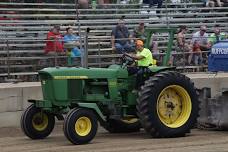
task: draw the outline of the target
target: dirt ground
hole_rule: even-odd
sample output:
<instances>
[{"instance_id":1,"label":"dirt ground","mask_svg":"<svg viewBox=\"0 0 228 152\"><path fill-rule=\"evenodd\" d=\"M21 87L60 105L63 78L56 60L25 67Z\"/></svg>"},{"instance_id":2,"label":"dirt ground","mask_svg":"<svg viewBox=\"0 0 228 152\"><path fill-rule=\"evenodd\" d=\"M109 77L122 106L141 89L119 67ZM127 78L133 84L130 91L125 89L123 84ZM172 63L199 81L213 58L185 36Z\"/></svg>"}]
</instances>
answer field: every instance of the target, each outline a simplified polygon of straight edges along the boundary
<instances>
[{"instance_id":1,"label":"dirt ground","mask_svg":"<svg viewBox=\"0 0 228 152\"><path fill-rule=\"evenodd\" d=\"M191 134L185 137L178 138L162 139L154 139L147 136L143 130L141 132L128 134L110 134L106 131L100 127L96 136L90 144L82 145L72 145L64 136L62 130L62 126L58 125L54 130L52 134L48 138L41 140L31 140L22 134L20 128L0 128L0 152L55 152L53 151L62 152L114 152L148 152L146 151L155 152L219 152L228 152L228 132L222 131L209 131L194 129Z\"/></svg>"}]
</instances>

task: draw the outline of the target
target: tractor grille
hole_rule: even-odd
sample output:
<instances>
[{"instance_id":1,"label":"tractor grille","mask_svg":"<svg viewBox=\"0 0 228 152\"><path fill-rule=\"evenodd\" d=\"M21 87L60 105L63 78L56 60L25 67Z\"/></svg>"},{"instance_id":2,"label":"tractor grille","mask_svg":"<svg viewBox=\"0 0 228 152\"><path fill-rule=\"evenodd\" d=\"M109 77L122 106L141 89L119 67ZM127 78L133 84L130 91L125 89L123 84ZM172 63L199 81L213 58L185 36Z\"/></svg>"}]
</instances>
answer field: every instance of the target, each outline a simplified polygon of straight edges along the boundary
<instances>
[{"instance_id":1,"label":"tractor grille","mask_svg":"<svg viewBox=\"0 0 228 152\"><path fill-rule=\"evenodd\" d=\"M74 80L68 80L68 98L71 99L81 100L83 95L83 80L78 80L72 79Z\"/></svg>"}]
</instances>

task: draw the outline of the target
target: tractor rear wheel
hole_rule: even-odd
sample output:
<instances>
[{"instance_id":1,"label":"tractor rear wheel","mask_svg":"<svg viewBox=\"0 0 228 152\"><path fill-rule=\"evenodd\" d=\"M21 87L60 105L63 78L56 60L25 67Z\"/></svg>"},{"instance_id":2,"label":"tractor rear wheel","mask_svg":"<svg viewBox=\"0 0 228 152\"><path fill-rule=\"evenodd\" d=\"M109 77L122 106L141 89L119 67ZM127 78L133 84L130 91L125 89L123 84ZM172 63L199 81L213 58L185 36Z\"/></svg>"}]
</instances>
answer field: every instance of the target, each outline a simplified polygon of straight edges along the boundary
<instances>
[{"instance_id":1,"label":"tractor rear wheel","mask_svg":"<svg viewBox=\"0 0 228 152\"><path fill-rule=\"evenodd\" d=\"M137 102L137 108L140 120L144 128L151 136L156 137L174 137L185 136L186 133L189 133L191 128L193 128L197 121L197 117L199 116L199 105L198 96L195 89L193 84L188 77L176 72L170 72L162 72L154 75L153 77L149 78L141 88Z\"/></svg>"},{"instance_id":2,"label":"tractor rear wheel","mask_svg":"<svg viewBox=\"0 0 228 152\"><path fill-rule=\"evenodd\" d=\"M105 129L111 133L127 133L136 132L140 131L141 125L139 119L135 118L130 119L118 120L112 119L108 120L107 124L105 125L107 126L104 126Z\"/></svg>"},{"instance_id":3,"label":"tractor rear wheel","mask_svg":"<svg viewBox=\"0 0 228 152\"><path fill-rule=\"evenodd\" d=\"M31 138L32 139L42 139L48 136L52 131L54 127L55 123L54 115L53 115L42 110L34 106L34 104L33 104L27 108L24 112L21 117L21 128L25 135Z\"/></svg>"},{"instance_id":4,"label":"tractor rear wheel","mask_svg":"<svg viewBox=\"0 0 228 152\"><path fill-rule=\"evenodd\" d=\"M85 144L89 142L95 137L97 130L98 127L97 120L96 116L92 110L79 108L75 108L68 112L64 121L64 125L63 127L64 133L66 137L71 143L76 144Z\"/></svg>"}]
</instances>

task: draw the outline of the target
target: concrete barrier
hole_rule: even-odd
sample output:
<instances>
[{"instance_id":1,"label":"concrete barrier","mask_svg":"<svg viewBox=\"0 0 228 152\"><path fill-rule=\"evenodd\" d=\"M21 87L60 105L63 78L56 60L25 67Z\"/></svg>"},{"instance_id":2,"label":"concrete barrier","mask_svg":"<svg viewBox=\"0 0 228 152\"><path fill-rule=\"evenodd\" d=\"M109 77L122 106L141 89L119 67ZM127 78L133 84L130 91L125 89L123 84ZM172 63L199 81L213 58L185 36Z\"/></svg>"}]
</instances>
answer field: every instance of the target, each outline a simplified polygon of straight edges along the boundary
<instances>
[{"instance_id":1,"label":"concrete barrier","mask_svg":"<svg viewBox=\"0 0 228 152\"><path fill-rule=\"evenodd\" d=\"M27 101L29 99L42 99L42 94L41 87L39 82L27 82L23 83L19 83L15 84L11 83L1 83L0 86L0 127L17 126L21 125L20 124L20 119L22 112L29 104Z\"/></svg>"},{"instance_id":2,"label":"concrete barrier","mask_svg":"<svg viewBox=\"0 0 228 152\"><path fill-rule=\"evenodd\" d=\"M17 126L21 125L20 124L20 119L22 112L29 104L27 101L29 99L42 99L42 93L41 89L40 84L39 82L27 82L25 83L19 83L15 84L9 83L4 83L0 84L0 127ZM218 74L186 74L187 76L191 78L194 83L196 87L200 89L204 87L208 87L212 89L212 97L221 91L221 89L228 88L228 73L220 73Z\"/></svg>"},{"instance_id":3,"label":"concrete barrier","mask_svg":"<svg viewBox=\"0 0 228 152\"><path fill-rule=\"evenodd\" d=\"M211 96L214 97L215 95L220 93L222 89L228 88L228 73L212 73L208 74L186 74L194 83L196 88L201 89L205 87L211 88Z\"/></svg>"}]
</instances>

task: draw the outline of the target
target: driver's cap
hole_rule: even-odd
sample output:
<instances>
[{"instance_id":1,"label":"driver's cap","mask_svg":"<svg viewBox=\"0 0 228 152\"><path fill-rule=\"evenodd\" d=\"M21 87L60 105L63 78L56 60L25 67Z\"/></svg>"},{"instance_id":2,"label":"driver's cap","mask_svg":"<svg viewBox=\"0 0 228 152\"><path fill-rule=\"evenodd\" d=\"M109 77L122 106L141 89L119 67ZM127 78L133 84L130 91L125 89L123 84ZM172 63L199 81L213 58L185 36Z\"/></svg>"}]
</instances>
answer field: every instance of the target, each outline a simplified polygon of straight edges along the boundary
<instances>
[{"instance_id":1,"label":"driver's cap","mask_svg":"<svg viewBox=\"0 0 228 152\"><path fill-rule=\"evenodd\" d=\"M139 46L143 46L144 44L142 40L136 40L136 45Z\"/></svg>"}]
</instances>

